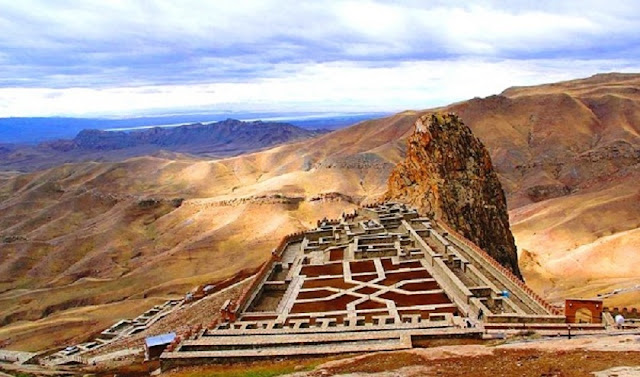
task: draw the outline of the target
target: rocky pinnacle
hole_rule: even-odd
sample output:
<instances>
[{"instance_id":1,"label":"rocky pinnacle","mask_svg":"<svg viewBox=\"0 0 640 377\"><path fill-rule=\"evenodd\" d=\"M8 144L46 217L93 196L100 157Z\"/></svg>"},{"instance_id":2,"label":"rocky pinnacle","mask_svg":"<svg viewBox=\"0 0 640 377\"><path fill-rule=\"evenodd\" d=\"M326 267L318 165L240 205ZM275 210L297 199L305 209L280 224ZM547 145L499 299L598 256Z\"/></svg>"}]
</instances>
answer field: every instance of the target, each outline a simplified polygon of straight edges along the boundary
<instances>
[{"instance_id":1,"label":"rocky pinnacle","mask_svg":"<svg viewBox=\"0 0 640 377\"><path fill-rule=\"evenodd\" d=\"M409 137L406 159L395 167L390 176L385 199L403 202L417 207L424 214L446 223L489 253L493 258L513 272L516 276L521 277L517 261L517 254L513 236L510 229L505 195L486 148L472 133L470 129L454 114L430 113L417 119L414 133Z\"/></svg>"}]
</instances>

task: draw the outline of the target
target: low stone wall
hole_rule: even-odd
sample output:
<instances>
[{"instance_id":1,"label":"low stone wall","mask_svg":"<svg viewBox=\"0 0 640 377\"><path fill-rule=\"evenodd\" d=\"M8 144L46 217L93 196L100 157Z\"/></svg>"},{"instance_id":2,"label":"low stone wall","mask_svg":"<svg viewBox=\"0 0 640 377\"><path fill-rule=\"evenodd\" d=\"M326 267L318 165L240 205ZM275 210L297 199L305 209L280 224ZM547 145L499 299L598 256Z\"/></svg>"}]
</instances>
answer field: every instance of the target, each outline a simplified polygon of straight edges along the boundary
<instances>
[{"instance_id":1,"label":"low stone wall","mask_svg":"<svg viewBox=\"0 0 640 377\"><path fill-rule=\"evenodd\" d=\"M623 316L624 318L629 319L640 319L640 314L638 308L629 308L625 307L621 308L615 307L612 308L606 307L602 310L605 312L608 312L614 317L619 314Z\"/></svg>"},{"instance_id":2,"label":"low stone wall","mask_svg":"<svg viewBox=\"0 0 640 377\"><path fill-rule=\"evenodd\" d=\"M550 313L556 315L562 315L562 312L548 303L526 285L523 281L518 278L509 270L500 264L487 253L472 242L467 239L459 233L443 222L438 222L438 225L442 227L446 231L460 242L483 258L488 264L490 266L498 270L516 286L526 293L530 297Z\"/></svg>"},{"instance_id":3,"label":"low stone wall","mask_svg":"<svg viewBox=\"0 0 640 377\"><path fill-rule=\"evenodd\" d=\"M552 315L547 316L531 315L525 315L496 314L492 315L486 315L485 321L489 323L508 323L512 324L521 323L554 324L565 324L564 317Z\"/></svg>"},{"instance_id":4,"label":"low stone wall","mask_svg":"<svg viewBox=\"0 0 640 377\"><path fill-rule=\"evenodd\" d=\"M274 267L274 263L280 260L284 251L290 242L300 242L305 236L305 231L300 231L288 235L284 237L273 251L270 260L264 263L249 286L245 289L243 293L235 302L233 310L238 311L242 311L250 302L253 299L258 288L262 283L271 273Z\"/></svg>"}]
</instances>

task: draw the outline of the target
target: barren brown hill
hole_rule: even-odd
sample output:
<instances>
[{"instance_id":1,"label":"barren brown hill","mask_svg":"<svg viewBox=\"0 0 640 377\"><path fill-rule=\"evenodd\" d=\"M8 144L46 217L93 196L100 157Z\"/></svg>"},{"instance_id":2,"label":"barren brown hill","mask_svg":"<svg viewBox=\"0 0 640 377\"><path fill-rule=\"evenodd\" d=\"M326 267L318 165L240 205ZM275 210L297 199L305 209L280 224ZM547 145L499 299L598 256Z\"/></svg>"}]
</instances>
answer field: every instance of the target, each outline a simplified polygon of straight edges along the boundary
<instances>
[{"instance_id":1,"label":"barren brown hill","mask_svg":"<svg viewBox=\"0 0 640 377\"><path fill-rule=\"evenodd\" d=\"M203 160L179 155L135 158L123 162L69 164L30 174L4 174L0 176L0 291L0 337L10 348L33 349L52 344L62 345L107 326L123 316L131 316L132 307L183 294L196 284L221 280L243 269L258 268L284 233L311 226L321 217L335 217L364 201L376 199L385 192L388 177L394 165L404 159L407 139L420 112L404 112L388 118L370 121L312 139L238 157L215 160ZM640 284L640 278L629 267L640 249L640 201L637 182L640 177L640 75L609 74L564 83L506 90L501 95L454 104L445 109L456 112L488 149L506 191L512 226L520 254L520 267L525 279L543 294L554 299L570 295L587 296ZM631 290L607 300L619 305L637 302L637 292ZM36 329L42 333L40 344L22 340L21 334Z\"/></svg>"},{"instance_id":2,"label":"barren brown hill","mask_svg":"<svg viewBox=\"0 0 640 377\"><path fill-rule=\"evenodd\" d=\"M640 281L640 274L629 269L640 254L640 239L637 232L640 225L640 136L640 74L601 74L590 78L534 87L507 89L499 96L473 100L452 106L490 150L508 195L512 226L521 255L520 266L529 283L550 299L560 299L568 295L588 296L624 288L635 288ZM635 290L611 299L611 304L639 304Z\"/></svg>"}]
</instances>

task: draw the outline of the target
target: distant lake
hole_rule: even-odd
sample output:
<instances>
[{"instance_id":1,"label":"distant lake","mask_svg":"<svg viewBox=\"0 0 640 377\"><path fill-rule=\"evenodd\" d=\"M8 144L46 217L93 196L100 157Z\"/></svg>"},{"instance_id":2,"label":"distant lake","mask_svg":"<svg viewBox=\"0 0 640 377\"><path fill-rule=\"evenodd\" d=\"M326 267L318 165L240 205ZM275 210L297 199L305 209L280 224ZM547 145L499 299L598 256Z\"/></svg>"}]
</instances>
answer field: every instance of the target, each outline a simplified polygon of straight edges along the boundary
<instances>
[{"instance_id":1,"label":"distant lake","mask_svg":"<svg viewBox=\"0 0 640 377\"><path fill-rule=\"evenodd\" d=\"M289 123L307 129L339 129L365 120L383 117L390 113L219 113L217 114L190 114L110 119L100 118L44 117L32 117L0 118L0 143L18 143L31 144L54 139L73 139L82 129L95 129L115 131L129 131L159 127L175 127L188 124L199 123L213 123L230 118L246 121L253 121L257 120Z\"/></svg>"}]
</instances>

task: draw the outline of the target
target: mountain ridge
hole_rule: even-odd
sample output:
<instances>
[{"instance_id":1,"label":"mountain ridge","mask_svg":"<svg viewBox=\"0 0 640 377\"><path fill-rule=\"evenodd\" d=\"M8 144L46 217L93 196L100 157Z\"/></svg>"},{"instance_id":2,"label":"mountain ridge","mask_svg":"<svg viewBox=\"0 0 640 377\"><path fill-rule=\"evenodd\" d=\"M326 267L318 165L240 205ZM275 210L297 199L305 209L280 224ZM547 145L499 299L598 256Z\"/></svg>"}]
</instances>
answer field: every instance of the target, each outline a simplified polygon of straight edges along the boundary
<instances>
[{"instance_id":1,"label":"mountain ridge","mask_svg":"<svg viewBox=\"0 0 640 377\"><path fill-rule=\"evenodd\" d=\"M115 314L109 314L107 302L125 308L128 301L181 295L195 285L221 280L241 270L257 269L283 235L314 226L321 217L335 218L385 194L391 169L406 157L408 139L418 118L433 110L407 111L384 118L367 121L334 132L248 154L218 159L178 154L143 156L116 162L90 162L60 165L50 169L26 173L0 173L0 238L9 237L0 254L0 276L9 276L0 283L0 322L8 324L0 329L0 340L10 339L13 347L31 349L39 342L64 341L74 334L86 334L112 324ZM557 303L567 296L586 297L640 284L637 277L629 275L628 267L637 255L628 250L640 249L639 219L640 139L635 131L640 125L640 97L627 87L640 88L640 75L625 76L623 81L614 76L602 85L587 79L587 85L601 85L601 91L568 86L560 95L556 86L537 86L514 97L496 96L460 102L436 110L457 113L486 147L505 192L523 278L541 295ZM169 200L177 198L185 199L178 208L164 204L150 208L139 208L138 201L150 199ZM638 301L632 292L608 297L605 304L618 307ZM338 193L353 200L310 200L326 193ZM78 315L73 306L94 304L92 314ZM303 198L284 201L241 199L278 197ZM86 274L105 280L99 281L75 279ZM597 270L594 261L609 257ZM44 318L45 308L57 308Z\"/></svg>"},{"instance_id":2,"label":"mountain ridge","mask_svg":"<svg viewBox=\"0 0 640 377\"><path fill-rule=\"evenodd\" d=\"M245 122L229 118L225 120L208 124L197 123L174 127L155 127L147 129L128 131L114 131L91 129L82 130L71 142L76 149L103 150L122 149L144 145L154 145L169 148L187 145L204 145L214 150L221 149L217 146L243 143L250 145L257 142L262 147L267 147L281 142L316 136L320 134L328 132L328 130L308 130L286 123L254 121ZM43 143L55 149L55 144L49 143Z\"/></svg>"},{"instance_id":3,"label":"mountain ridge","mask_svg":"<svg viewBox=\"0 0 640 377\"><path fill-rule=\"evenodd\" d=\"M86 129L79 132L74 139L62 139L43 142L35 146L4 145L0 150L0 168L7 170L38 170L62 163L87 161L86 160L115 161L137 156L158 153L162 151L183 153L213 157L226 157L268 148L278 144L301 140L317 136L330 131L322 129L309 130L286 123L257 121L245 122L233 119L228 119L223 121L207 124L197 123L173 127L156 127L145 129L126 131L112 131L93 129Z\"/></svg>"},{"instance_id":4,"label":"mountain ridge","mask_svg":"<svg viewBox=\"0 0 640 377\"><path fill-rule=\"evenodd\" d=\"M211 112L123 117L115 118L92 118L53 116L47 117L0 117L0 143L5 143L33 145L42 142L60 139L71 139L79 132L85 129L116 130L131 130L158 127L170 127L198 123L211 123L230 118L248 121L259 119L266 122L286 122L305 129L338 129L365 120L388 115L388 112L330 113L322 112L300 113L236 112L229 111L225 112Z\"/></svg>"}]
</instances>

